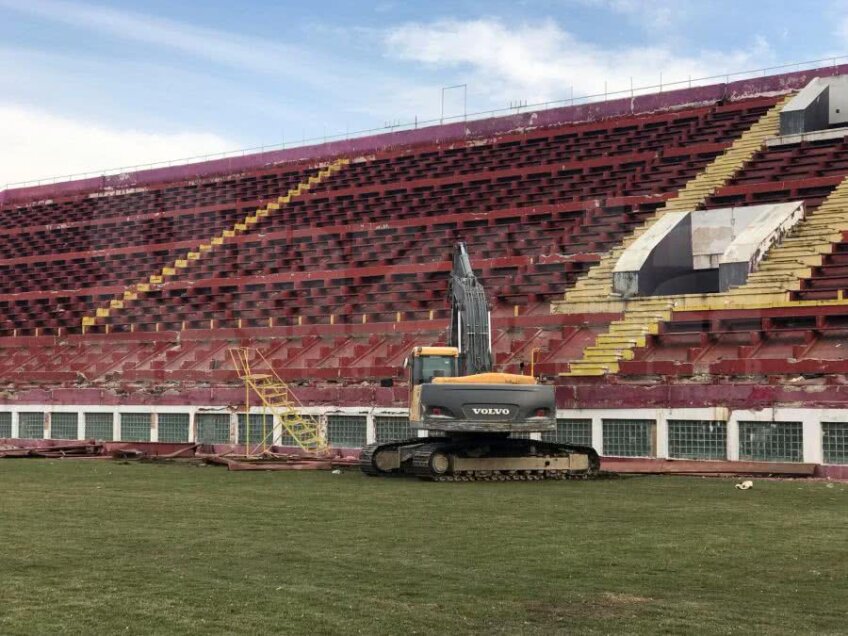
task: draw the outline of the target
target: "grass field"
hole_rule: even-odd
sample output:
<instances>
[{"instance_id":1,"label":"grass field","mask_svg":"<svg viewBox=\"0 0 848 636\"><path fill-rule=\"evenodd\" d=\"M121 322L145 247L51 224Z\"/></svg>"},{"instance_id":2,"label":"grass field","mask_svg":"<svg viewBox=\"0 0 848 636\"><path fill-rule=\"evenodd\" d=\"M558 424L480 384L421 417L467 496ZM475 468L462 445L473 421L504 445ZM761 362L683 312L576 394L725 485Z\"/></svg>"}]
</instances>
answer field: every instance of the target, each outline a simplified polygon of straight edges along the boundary
<instances>
[{"instance_id":1,"label":"grass field","mask_svg":"<svg viewBox=\"0 0 848 636\"><path fill-rule=\"evenodd\" d=\"M0 633L238 633L489 634L614 633L848 633L848 485L797 481L756 483L753 491L736 491L731 480L647 477L599 481L435 484L417 481L368 479L356 473L230 473L221 468L98 461L0 460Z\"/></svg>"}]
</instances>

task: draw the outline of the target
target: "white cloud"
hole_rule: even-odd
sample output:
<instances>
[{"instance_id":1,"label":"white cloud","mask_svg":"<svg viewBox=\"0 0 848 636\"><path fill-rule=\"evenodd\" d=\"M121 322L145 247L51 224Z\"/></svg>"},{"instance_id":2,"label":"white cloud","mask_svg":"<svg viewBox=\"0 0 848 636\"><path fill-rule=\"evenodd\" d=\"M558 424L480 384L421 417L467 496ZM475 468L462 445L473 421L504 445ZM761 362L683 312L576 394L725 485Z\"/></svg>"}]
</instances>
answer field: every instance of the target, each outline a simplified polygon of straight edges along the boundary
<instances>
[{"instance_id":1,"label":"white cloud","mask_svg":"<svg viewBox=\"0 0 848 636\"><path fill-rule=\"evenodd\" d=\"M0 184L39 179L126 166L173 160L232 150L236 145L214 134L199 132L180 132L172 134L160 134L131 129L119 129L67 118L14 105L0 105Z\"/></svg>"},{"instance_id":2,"label":"white cloud","mask_svg":"<svg viewBox=\"0 0 848 636\"><path fill-rule=\"evenodd\" d=\"M540 22L509 25L494 18L468 21L448 20L425 24L409 23L387 31L385 39L388 55L437 70L452 69L455 76L467 81L478 106L480 97L485 98L490 106L501 107L514 100L523 99L533 103L568 98L572 85L576 96L603 93L605 80L609 91L629 89L631 77L635 87L657 85L662 74L664 83L714 75L764 66L771 62L773 55L766 41L756 37L744 48L725 51L703 50L693 55L682 55L659 44L652 46L631 46L607 49L582 41L549 19Z\"/></svg>"},{"instance_id":3,"label":"white cloud","mask_svg":"<svg viewBox=\"0 0 848 636\"><path fill-rule=\"evenodd\" d=\"M57 22L125 40L166 48L226 66L268 74L292 76L303 82L317 82L308 63L309 56L306 51L280 42L256 37L250 37L140 13L113 9L105 6L62 0L29 0L23 3L16 0L0 0L0 7L30 15L45 20Z\"/></svg>"}]
</instances>

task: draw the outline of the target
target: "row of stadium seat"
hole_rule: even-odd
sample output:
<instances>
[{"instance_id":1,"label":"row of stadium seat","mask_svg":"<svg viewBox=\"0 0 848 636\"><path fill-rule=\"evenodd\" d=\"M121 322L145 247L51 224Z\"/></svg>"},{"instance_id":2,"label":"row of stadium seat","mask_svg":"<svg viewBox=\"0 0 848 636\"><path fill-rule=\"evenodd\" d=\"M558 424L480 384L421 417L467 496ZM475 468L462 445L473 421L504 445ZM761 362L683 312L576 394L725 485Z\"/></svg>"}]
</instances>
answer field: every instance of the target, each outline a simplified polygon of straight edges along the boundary
<instances>
[{"instance_id":1,"label":"row of stadium seat","mask_svg":"<svg viewBox=\"0 0 848 636\"><path fill-rule=\"evenodd\" d=\"M316 188L316 192L338 190L364 183L385 184L421 179L476 174L489 171L540 166L556 163L567 165L598 158L690 147L709 143L728 144L762 115L773 102L769 99L733 103L712 108L703 108L652 116L620 120L611 126L605 121L546 131L508 135L490 144L473 144L445 148L417 149L414 154L401 154L353 164L339 177Z\"/></svg>"},{"instance_id":2,"label":"row of stadium seat","mask_svg":"<svg viewBox=\"0 0 848 636\"><path fill-rule=\"evenodd\" d=\"M231 240L173 280L197 280L228 277L236 278L290 272L426 262L443 258L442 246L457 240L467 241L476 258L485 259L503 256L569 255L604 251L620 240L621 236L653 210L660 202L651 200L635 206L606 208L591 205L584 208L556 206L531 211L519 209L499 211L484 218L473 215L445 215L402 226L353 226L293 237L289 230L254 236L250 234ZM184 258L190 247L164 243L92 254L75 253L73 258L18 259L10 265L0 264L0 294L126 285L139 279L140 273L156 271L178 258ZM234 218L227 213L214 227L217 234ZM174 240L185 239L183 234Z\"/></svg>"},{"instance_id":3,"label":"row of stadium seat","mask_svg":"<svg viewBox=\"0 0 848 636\"><path fill-rule=\"evenodd\" d=\"M637 349L634 360L620 362L620 373L624 375L655 375L688 376L701 374L726 375L741 375L753 373L819 373L848 371L848 363L841 349L848 332L848 307L836 305L828 307L791 307L752 311L676 312L671 321L661 324L659 333L649 338L646 348Z\"/></svg>"},{"instance_id":4,"label":"row of stadium seat","mask_svg":"<svg viewBox=\"0 0 848 636\"><path fill-rule=\"evenodd\" d=\"M76 196L60 202L41 202L25 205L0 207L0 229L11 229L36 225L50 225L114 217L124 217L142 214L159 213L172 210L189 210L206 206L272 199L294 187L308 177L317 173L317 167L294 171L290 166L270 171L259 171L252 174L180 184L164 184L159 187L148 187L127 192L120 191Z\"/></svg>"}]
</instances>

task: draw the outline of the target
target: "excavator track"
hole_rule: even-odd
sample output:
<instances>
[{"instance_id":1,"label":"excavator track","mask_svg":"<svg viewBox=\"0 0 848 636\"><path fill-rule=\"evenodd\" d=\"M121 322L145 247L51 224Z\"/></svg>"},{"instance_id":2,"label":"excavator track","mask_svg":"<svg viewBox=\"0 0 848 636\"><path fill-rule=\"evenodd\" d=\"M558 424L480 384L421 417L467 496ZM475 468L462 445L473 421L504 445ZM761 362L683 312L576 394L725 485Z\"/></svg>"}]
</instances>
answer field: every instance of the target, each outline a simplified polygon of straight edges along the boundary
<instances>
[{"instance_id":1,"label":"excavator track","mask_svg":"<svg viewBox=\"0 0 848 636\"><path fill-rule=\"evenodd\" d=\"M373 445L365 448L360 463L366 475L411 475L425 480L443 482L476 481L529 481L575 479L589 479L598 475L600 464L598 454L590 447L521 439L465 437L461 438L445 438L423 442L419 439ZM406 461L398 461L396 469L391 471L380 470L373 458L381 451L396 452L408 458Z\"/></svg>"},{"instance_id":2,"label":"excavator track","mask_svg":"<svg viewBox=\"0 0 848 636\"><path fill-rule=\"evenodd\" d=\"M385 453L395 451L405 447L413 447L421 443L421 440L417 438L409 439L383 443L377 443L368 445L363 448L360 455L359 465L363 473L369 476L389 476L403 474L399 466L397 469L388 468L380 465L381 463L380 453Z\"/></svg>"}]
</instances>

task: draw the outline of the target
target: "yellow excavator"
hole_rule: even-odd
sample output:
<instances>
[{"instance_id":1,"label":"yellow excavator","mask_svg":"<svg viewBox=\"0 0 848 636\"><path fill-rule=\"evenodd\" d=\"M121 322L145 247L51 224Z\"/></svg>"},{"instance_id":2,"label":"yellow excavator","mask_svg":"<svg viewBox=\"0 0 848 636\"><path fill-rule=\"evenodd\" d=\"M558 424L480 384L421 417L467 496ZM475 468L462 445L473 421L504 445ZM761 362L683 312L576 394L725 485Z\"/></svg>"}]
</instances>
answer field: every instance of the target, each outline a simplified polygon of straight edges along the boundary
<instances>
[{"instance_id":1,"label":"yellow excavator","mask_svg":"<svg viewBox=\"0 0 848 636\"><path fill-rule=\"evenodd\" d=\"M556 429L556 405L553 385L541 384L530 376L494 372L491 345L491 316L484 289L473 272L465 243L458 243L454 249L450 287L451 317L448 346L416 346L406 361L409 380L409 426L416 431L427 431L429 436L369 445L363 449L360 461L362 472L372 476L411 475L433 481L514 480L581 478L594 476L599 471L599 457L594 448L530 439L528 434L551 431Z\"/></svg>"}]
</instances>

